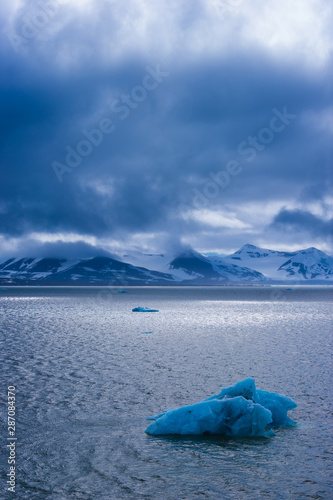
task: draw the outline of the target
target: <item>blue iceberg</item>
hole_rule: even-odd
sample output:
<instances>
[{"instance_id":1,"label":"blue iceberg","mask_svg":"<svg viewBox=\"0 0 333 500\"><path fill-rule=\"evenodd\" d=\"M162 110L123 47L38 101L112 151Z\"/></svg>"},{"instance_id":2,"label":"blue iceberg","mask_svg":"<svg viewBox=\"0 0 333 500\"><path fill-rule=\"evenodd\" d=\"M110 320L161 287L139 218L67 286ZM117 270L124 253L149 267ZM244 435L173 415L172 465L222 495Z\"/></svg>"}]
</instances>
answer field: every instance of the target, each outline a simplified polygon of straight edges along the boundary
<instances>
[{"instance_id":1,"label":"blue iceberg","mask_svg":"<svg viewBox=\"0 0 333 500\"><path fill-rule=\"evenodd\" d=\"M195 404L172 410L167 410L146 419L155 421L145 430L149 435L168 435L172 434L183 435L223 435L233 437L270 437L275 435L271 427L296 425L287 415L288 410L293 410L297 405L292 399L286 396L256 389L254 379L248 378L230 387L222 389L220 393Z\"/></svg>"},{"instance_id":2,"label":"blue iceberg","mask_svg":"<svg viewBox=\"0 0 333 500\"><path fill-rule=\"evenodd\" d=\"M137 307L132 309L132 312L159 312L159 310L155 309L151 309L147 307Z\"/></svg>"}]
</instances>

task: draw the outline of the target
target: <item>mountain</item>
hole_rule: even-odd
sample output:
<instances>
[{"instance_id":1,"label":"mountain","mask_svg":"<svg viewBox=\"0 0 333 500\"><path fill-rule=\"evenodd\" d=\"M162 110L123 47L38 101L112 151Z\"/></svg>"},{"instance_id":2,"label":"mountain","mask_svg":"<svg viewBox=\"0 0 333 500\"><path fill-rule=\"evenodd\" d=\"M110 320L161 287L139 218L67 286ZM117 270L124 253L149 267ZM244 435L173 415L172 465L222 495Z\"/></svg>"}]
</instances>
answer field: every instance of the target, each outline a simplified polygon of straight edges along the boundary
<instances>
[{"instance_id":1,"label":"mountain","mask_svg":"<svg viewBox=\"0 0 333 500\"><path fill-rule=\"evenodd\" d=\"M49 258L33 259L35 258L10 259L0 265L0 278L2 283L9 283L16 284L34 282L44 282L44 284L64 283L83 284L104 284L124 285L133 284L137 285L154 284L174 284L174 277L165 273L161 273L132 265L109 257L92 257L94 258L72 260Z\"/></svg>"},{"instance_id":2,"label":"mountain","mask_svg":"<svg viewBox=\"0 0 333 500\"><path fill-rule=\"evenodd\" d=\"M158 254L150 253L145 253L138 251L128 251L117 258L132 265L138 267L142 267L150 269L155 271L166 272L167 264L176 256L171 253L156 253Z\"/></svg>"},{"instance_id":3,"label":"mountain","mask_svg":"<svg viewBox=\"0 0 333 500\"><path fill-rule=\"evenodd\" d=\"M280 266L279 270L285 273L287 277L292 277L297 276L298 278L302 277L304 279L333 279L333 258L328 256L324 252L312 247L301 251L295 255L290 257L284 264Z\"/></svg>"},{"instance_id":4,"label":"mountain","mask_svg":"<svg viewBox=\"0 0 333 500\"><path fill-rule=\"evenodd\" d=\"M313 247L295 252L281 252L262 248L247 244L230 256L205 256L191 249L184 250L176 255L129 252L119 257L98 256L84 259L69 260L64 258L12 258L0 264L0 284L5 285L29 285L36 284L53 285L57 284L90 285L189 285L264 284L289 282L324 283L333 283L333 258Z\"/></svg>"},{"instance_id":5,"label":"mountain","mask_svg":"<svg viewBox=\"0 0 333 500\"><path fill-rule=\"evenodd\" d=\"M271 280L275 281L296 280L306 281L313 280L328 281L333 279L333 258L321 251L313 247L295 252L281 252L258 247L250 244L246 244L232 255L225 257L210 257L210 260L216 264L223 263L233 263L239 266L256 270Z\"/></svg>"},{"instance_id":6,"label":"mountain","mask_svg":"<svg viewBox=\"0 0 333 500\"><path fill-rule=\"evenodd\" d=\"M168 268L168 272L172 273L182 271L185 280L190 280L196 284L225 284L231 282L240 282L245 283L252 282L265 283L267 280L260 272L236 265L232 263L218 262L214 262L208 258L192 250L188 250L178 256L169 263Z\"/></svg>"}]
</instances>

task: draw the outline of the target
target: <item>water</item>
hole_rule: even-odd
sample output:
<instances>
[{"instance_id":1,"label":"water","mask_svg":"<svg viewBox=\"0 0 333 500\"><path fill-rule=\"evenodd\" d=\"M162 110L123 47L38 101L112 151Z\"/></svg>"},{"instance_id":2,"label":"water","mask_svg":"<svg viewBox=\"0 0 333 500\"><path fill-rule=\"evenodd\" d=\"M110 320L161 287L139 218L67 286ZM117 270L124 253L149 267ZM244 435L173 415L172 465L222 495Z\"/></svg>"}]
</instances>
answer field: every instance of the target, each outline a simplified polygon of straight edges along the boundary
<instances>
[{"instance_id":1,"label":"water","mask_svg":"<svg viewBox=\"0 0 333 500\"><path fill-rule=\"evenodd\" d=\"M267 288L244 287L202 288L128 288L129 294L118 294L115 288L24 288L0 290L2 345L1 403L6 403L8 385L15 385L17 394L16 497L20 499L167 499L329 499L333 498L332 477L332 363L331 289L327 287ZM144 432L149 423L144 418L162 410L196 402L248 376L254 377L258 388L287 394L299 404L291 416L298 424L295 428L279 429L273 439L247 439L152 437ZM14 494L5 492L8 469L6 444L8 433L5 423L7 406L2 404L1 498L14 498ZM145 306L159 309L160 313L132 313L131 308Z\"/></svg>"}]
</instances>

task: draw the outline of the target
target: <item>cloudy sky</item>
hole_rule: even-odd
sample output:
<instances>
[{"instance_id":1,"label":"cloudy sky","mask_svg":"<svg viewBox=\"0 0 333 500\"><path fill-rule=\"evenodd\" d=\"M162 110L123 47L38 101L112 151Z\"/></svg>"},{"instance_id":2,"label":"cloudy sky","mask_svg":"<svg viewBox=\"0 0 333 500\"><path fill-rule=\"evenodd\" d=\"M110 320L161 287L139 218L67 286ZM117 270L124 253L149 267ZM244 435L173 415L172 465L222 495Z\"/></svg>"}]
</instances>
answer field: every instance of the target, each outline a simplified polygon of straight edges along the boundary
<instances>
[{"instance_id":1,"label":"cloudy sky","mask_svg":"<svg viewBox=\"0 0 333 500\"><path fill-rule=\"evenodd\" d=\"M14 0L1 4L0 93L1 123L0 256L2 260L13 255L32 255L44 250L96 252L94 247L118 253L127 248L160 251L175 249L187 244L202 252L231 253L247 242L270 248L291 250L314 246L330 253L333 209L331 192L333 109L331 84L333 80L332 49L333 4L324 0L70 0Z\"/></svg>"}]
</instances>

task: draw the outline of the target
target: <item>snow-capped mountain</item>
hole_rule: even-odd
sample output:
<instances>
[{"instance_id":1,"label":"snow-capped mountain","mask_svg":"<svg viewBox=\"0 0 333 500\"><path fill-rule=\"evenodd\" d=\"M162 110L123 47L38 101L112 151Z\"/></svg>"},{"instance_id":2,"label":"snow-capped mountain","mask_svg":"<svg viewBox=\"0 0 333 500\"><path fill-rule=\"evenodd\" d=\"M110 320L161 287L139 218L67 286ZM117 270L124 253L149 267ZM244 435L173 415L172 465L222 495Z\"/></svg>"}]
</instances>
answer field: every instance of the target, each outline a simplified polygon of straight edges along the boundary
<instances>
[{"instance_id":1,"label":"snow-capped mountain","mask_svg":"<svg viewBox=\"0 0 333 500\"><path fill-rule=\"evenodd\" d=\"M258 247L247 244L231 255L226 257L210 257L209 259L216 264L227 263L233 263L239 266L254 269L273 281L296 280L319 280L324 281L333 280L333 258L321 251L313 247L295 252L281 252Z\"/></svg>"},{"instance_id":2,"label":"snow-capped mountain","mask_svg":"<svg viewBox=\"0 0 333 500\"><path fill-rule=\"evenodd\" d=\"M241 267L232 263L220 262L215 262L193 250L189 250L179 255L168 264L168 272L172 273L182 271L185 280L191 280L199 284L219 284L231 282L243 282L245 283L252 282L264 283L268 280L259 272L245 267Z\"/></svg>"},{"instance_id":3,"label":"snow-capped mountain","mask_svg":"<svg viewBox=\"0 0 333 500\"><path fill-rule=\"evenodd\" d=\"M291 256L283 265L281 265L278 271L286 273L287 277L298 277L302 276L303 279L333 279L333 258L328 256L324 252L312 247L305 250L300 251L295 255Z\"/></svg>"},{"instance_id":4,"label":"snow-capped mountain","mask_svg":"<svg viewBox=\"0 0 333 500\"><path fill-rule=\"evenodd\" d=\"M103 256L72 260L61 258L12 258L0 264L0 284L73 284L128 285L202 285L245 284L267 284L277 282L296 281L329 283L333 281L333 258L314 248L291 252L282 252L261 248L248 244L230 256L224 257L213 256L207 257L191 249L184 250L175 255L129 252L118 258Z\"/></svg>"},{"instance_id":5,"label":"snow-capped mountain","mask_svg":"<svg viewBox=\"0 0 333 500\"><path fill-rule=\"evenodd\" d=\"M49 283L64 283L73 282L73 284L82 284L86 283L95 284L113 284L117 285L126 284L134 284L138 285L151 284L173 284L174 280L173 276L139 267L108 257L95 257L93 258L72 260L48 258L36 259L32 258L10 259L0 265L0 278L2 282L12 283L45 281Z\"/></svg>"},{"instance_id":6,"label":"snow-capped mountain","mask_svg":"<svg viewBox=\"0 0 333 500\"><path fill-rule=\"evenodd\" d=\"M219 264L213 262L208 258L190 248L177 254L150 254L138 252L132 252L124 254L122 258L127 260L133 265L140 265L159 272L170 274L174 277L174 279L180 282L184 281L184 284L218 284L230 282L264 282L265 278L261 273L235 265L234 263L229 264L223 262Z\"/></svg>"}]
</instances>

